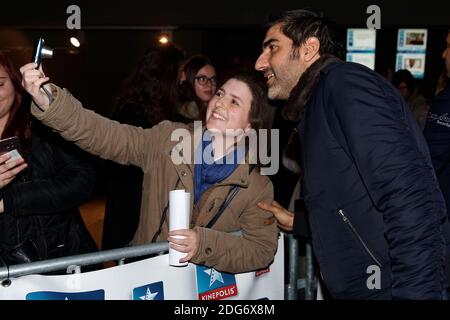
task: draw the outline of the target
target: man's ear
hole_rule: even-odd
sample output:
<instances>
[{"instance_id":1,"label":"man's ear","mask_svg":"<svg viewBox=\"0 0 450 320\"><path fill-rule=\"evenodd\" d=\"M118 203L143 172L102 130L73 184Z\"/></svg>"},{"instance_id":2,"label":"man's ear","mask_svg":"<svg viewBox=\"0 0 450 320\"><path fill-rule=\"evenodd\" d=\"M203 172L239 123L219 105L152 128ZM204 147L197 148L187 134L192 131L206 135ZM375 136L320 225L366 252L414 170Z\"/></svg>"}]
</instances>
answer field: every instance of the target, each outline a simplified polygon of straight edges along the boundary
<instances>
[{"instance_id":1,"label":"man's ear","mask_svg":"<svg viewBox=\"0 0 450 320\"><path fill-rule=\"evenodd\" d=\"M320 43L319 39L315 37L309 37L305 42L303 45L304 53L304 61L309 62L316 58L319 55Z\"/></svg>"}]
</instances>

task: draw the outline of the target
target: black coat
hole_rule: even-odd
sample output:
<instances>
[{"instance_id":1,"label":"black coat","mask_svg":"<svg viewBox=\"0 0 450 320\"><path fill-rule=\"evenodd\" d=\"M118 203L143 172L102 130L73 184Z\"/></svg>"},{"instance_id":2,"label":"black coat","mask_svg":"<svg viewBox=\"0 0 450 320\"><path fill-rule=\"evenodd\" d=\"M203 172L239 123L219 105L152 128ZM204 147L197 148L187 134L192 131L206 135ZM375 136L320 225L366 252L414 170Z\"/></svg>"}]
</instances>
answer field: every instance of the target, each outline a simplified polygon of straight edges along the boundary
<instances>
[{"instance_id":1,"label":"black coat","mask_svg":"<svg viewBox=\"0 0 450 320\"><path fill-rule=\"evenodd\" d=\"M78 206L89 200L95 186L95 171L88 161L78 148L65 141L46 127L37 122L32 125L31 145L26 155L27 168L2 190L5 210L0 216L0 246L4 254L25 242L26 248L36 247L40 259L47 259L95 251L96 247L81 218Z\"/></svg>"},{"instance_id":2,"label":"black coat","mask_svg":"<svg viewBox=\"0 0 450 320\"><path fill-rule=\"evenodd\" d=\"M407 105L394 87L378 74L358 63L332 63L322 70L319 82L307 105L299 127L304 171L304 196L309 215L313 247L324 281L332 296L341 299L440 299L445 297L446 279L443 264L446 250L443 229L448 227L445 206L431 162L426 143ZM372 276L378 267L381 273L379 290Z\"/></svg>"}]
</instances>

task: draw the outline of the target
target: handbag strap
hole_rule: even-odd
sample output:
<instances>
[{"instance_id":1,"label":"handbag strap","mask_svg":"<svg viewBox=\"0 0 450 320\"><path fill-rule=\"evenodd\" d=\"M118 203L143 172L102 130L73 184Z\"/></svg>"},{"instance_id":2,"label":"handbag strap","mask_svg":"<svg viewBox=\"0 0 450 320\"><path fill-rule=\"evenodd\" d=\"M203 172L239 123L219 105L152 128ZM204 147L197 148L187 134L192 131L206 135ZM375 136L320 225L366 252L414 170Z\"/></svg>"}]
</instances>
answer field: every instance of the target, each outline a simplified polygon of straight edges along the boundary
<instances>
[{"instance_id":1,"label":"handbag strap","mask_svg":"<svg viewBox=\"0 0 450 320\"><path fill-rule=\"evenodd\" d=\"M222 204L218 211L206 226L206 228L212 228L212 227L217 221L220 217L224 211L229 205L240 189L240 186L233 186L230 190L225 200ZM255 166L256 165L251 165L249 171L249 176L253 170Z\"/></svg>"},{"instance_id":2,"label":"handbag strap","mask_svg":"<svg viewBox=\"0 0 450 320\"><path fill-rule=\"evenodd\" d=\"M167 204L163 211L163 213L161 217L158 229L154 235L151 241L151 243L155 242L160 234L162 230L162 227L166 219L167 213L167 211L169 207L169 199L167 203ZM174 188L171 190L175 190L178 186L178 185L181 180L178 176L178 179L176 183Z\"/></svg>"}]
</instances>

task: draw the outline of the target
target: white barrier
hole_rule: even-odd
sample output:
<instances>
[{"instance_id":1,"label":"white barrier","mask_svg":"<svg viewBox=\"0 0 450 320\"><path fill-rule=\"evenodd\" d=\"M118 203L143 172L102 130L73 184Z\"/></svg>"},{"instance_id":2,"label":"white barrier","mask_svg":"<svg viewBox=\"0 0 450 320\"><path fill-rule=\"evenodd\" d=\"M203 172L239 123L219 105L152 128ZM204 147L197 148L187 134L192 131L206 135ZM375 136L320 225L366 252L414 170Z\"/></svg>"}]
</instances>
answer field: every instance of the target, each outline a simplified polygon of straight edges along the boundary
<instances>
[{"instance_id":1,"label":"white barrier","mask_svg":"<svg viewBox=\"0 0 450 320\"><path fill-rule=\"evenodd\" d=\"M151 300L205 300L212 299L241 300L245 299L252 300L262 299L277 300L284 299L284 250L283 237L279 238L277 255L267 271L234 274L221 273L213 269L191 264L185 267L169 267L169 255L167 254L136 262L97 271L77 274L53 276L31 275L11 279L11 285L7 287L0 287L0 300L7 300Z\"/></svg>"}]
</instances>

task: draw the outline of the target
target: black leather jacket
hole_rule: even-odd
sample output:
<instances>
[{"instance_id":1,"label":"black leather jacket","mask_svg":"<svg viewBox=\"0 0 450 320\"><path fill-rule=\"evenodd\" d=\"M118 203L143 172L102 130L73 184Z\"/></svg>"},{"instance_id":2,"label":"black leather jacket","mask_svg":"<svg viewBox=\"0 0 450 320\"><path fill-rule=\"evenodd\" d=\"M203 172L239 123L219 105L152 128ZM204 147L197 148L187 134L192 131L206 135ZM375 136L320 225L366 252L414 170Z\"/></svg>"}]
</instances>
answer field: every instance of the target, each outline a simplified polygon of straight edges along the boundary
<instances>
[{"instance_id":1,"label":"black leather jacket","mask_svg":"<svg viewBox=\"0 0 450 320\"><path fill-rule=\"evenodd\" d=\"M27 248L31 247L36 248L40 259L47 259L95 251L96 247L81 218L78 206L90 199L95 185L95 172L84 154L72 144L66 142L56 134L42 124L35 122L32 126L32 133L30 150L26 154L26 160L28 167L23 171L8 185L2 190L5 212L0 215L0 248L4 255L12 249L25 244ZM23 260L17 263L26 262L26 256Z\"/></svg>"}]
</instances>

